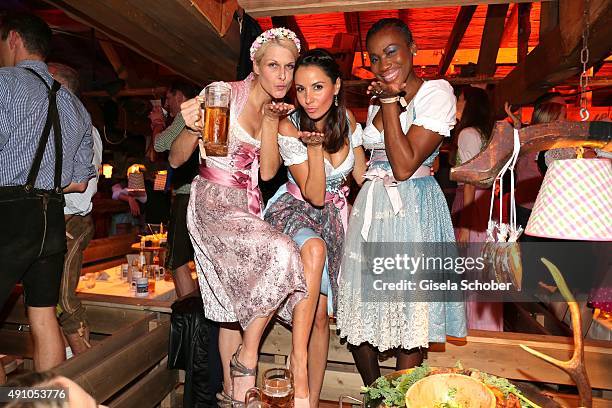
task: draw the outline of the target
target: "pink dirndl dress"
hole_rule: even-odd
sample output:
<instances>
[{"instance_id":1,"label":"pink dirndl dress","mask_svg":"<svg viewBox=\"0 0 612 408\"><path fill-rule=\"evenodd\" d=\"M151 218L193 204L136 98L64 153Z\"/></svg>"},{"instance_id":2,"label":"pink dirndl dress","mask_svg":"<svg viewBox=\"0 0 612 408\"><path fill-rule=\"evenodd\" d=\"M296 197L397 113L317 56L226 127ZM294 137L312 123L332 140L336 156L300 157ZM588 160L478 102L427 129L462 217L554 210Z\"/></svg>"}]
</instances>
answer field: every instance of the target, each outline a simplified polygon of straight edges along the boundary
<instances>
[{"instance_id":1,"label":"pink dirndl dress","mask_svg":"<svg viewBox=\"0 0 612 408\"><path fill-rule=\"evenodd\" d=\"M294 306L308 294L303 274L303 267L296 244L286 235L281 233L261 218L262 203L258 184L258 166L260 142L247 133L239 124L237 120L249 94L253 75L243 81L230 83L232 90L227 157L208 157L200 167L200 175L195 178L192 184L187 216L188 228L195 252L196 268L206 317L217 322L238 322L245 329L255 318L266 316L276 311L281 320L290 323Z\"/></svg>"}]
</instances>

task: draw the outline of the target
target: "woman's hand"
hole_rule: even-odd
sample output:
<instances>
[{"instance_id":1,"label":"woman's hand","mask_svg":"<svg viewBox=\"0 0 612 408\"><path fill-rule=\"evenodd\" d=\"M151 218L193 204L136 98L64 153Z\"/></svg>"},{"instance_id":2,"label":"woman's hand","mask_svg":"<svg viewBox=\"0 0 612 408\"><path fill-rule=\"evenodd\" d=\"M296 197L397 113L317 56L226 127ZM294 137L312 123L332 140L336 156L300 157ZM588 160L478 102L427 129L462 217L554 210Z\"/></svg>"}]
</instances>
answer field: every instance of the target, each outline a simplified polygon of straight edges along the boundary
<instances>
[{"instance_id":1,"label":"woman's hand","mask_svg":"<svg viewBox=\"0 0 612 408\"><path fill-rule=\"evenodd\" d=\"M288 116L292 112L296 109L294 105L282 102L278 103L273 101L264 105L264 118L277 121L284 117Z\"/></svg>"},{"instance_id":2,"label":"woman's hand","mask_svg":"<svg viewBox=\"0 0 612 408\"><path fill-rule=\"evenodd\" d=\"M384 98L392 97L396 96L405 90L406 83L397 84L393 83L389 84L379 81L373 81L368 87L367 94L371 94L377 97Z\"/></svg>"},{"instance_id":3,"label":"woman's hand","mask_svg":"<svg viewBox=\"0 0 612 408\"><path fill-rule=\"evenodd\" d=\"M325 139L325 135L321 132L298 131L298 137L308 146L322 146L323 142Z\"/></svg>"},{"instance_id":4,"label":"woman's hand","mask_svg":"<svg viewBox=\"0 0 612 408\"><path fill-rule=\"evenodd\" d=\"M203 128L202 108L203 98L197 97L186 101L181 104L181 114L185 122L187 128L193 130L197 131L201 131Z\"/></svg>"},{"instance_id":5,"label":"woman's hand","mask_svg":"<svg viewBox=\"0 0 612 408\"><path fill-rule=\"evenodd\" d=\"M458 243L468 243L469 241L469 231L467 228L463 228L463 227L459 229L459 232L457 240Z\"/></svg>"},{"instance_id":6,"label":"woman's hand","mask_svg":"<svg viewBox=\"0 0 612 408\"><path fill-rule=\"evenodd\" d=\"M128 202L132 216L137 217L140 215L140 208L138 203L134 197L130 196L128 196Z\"/></svg>"},{"instance_id":7,"label":"woman's hand","mask_svg":"<svg viewBox=\"0 0 612 408\"><path fill-rule=\"evenodd\" d=\"M511 109L511 105L506 101L504 105L505 112L512 121L513 123L513 127L516 129L521 129L522 125L521 119L516 115L513 113Z\"/></svg>"},{"instance_id":8,"label":"woman's hand","mask_svg":"<svg viewBox=\"0 0 612 408\"><path fill-rule=\"evenodd\" d=\"M164 127L165 125L165 119L162 110L161 106L160 106L155 105L151 111L148 116L151 122L151 128L154 129L158 127Z\"/></svg>"}]
</instances>

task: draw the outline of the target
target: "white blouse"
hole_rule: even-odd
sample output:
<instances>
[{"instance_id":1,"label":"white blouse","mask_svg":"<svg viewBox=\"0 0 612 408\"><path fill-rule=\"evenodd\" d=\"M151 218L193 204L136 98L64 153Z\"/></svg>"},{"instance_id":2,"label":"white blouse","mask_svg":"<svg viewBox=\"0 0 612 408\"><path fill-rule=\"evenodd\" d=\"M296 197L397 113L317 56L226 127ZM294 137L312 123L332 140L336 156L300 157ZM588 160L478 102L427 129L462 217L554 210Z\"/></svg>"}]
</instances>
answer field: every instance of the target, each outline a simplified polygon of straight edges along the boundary
<instances>
[{"instance_id":1,"label":"white blouse","mask_svg":"<svg viewBox=\"0 0 612 408\"><path fill-rule=\"evenodd\" d=\"M403 133L407 133L411 125L421 126L448 138L456 120L456 100L451 85L445 80L432 80L424 82L408 105L407 109L400 114L400 121ZM372 122L381 106L375 105L369 105L368 116L363 133L363 144L366 149L384 149L384 132L379 132Z\"/></svg>"},{"instance_id":2,"label":"white blouse","mask_svg":"<svg viewBox=\"0 0 612 408\"><path fill-rule=\"evenodd\" d=\"M326 158L324 159L326 178L346 177L352 170L354 166L354 148L362 145L362 130L361 125L357 123L355 130L349 138L350 148L346 158L338 167L334 168L332 164ZM297 137L284 136L279 134L278 136L279 150L284 162L285 166L289 166L299 164L308 160L306 145Z\"/></svg>"}]
</instances>

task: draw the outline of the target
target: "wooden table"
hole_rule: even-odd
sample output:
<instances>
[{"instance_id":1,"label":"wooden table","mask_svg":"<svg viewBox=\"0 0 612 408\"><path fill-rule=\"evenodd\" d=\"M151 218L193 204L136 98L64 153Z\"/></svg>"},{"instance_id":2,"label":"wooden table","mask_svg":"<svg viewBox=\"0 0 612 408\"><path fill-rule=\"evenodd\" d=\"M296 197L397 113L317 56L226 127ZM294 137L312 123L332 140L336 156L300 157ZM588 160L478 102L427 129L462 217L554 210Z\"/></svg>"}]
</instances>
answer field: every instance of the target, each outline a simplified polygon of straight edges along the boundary
<instances>
[{"instance_id":1,"label":"wooden table","mask_svg":"<svg viewBox=\"0 0 612 408\"><path fill-rule=\"evenodd\" d=\"M92 288L86 288L84 279L80 280L77 289L77 293L89 295L111 296L129 298L140 300L153 300L173 302L176 298L175 287L172 281L168 282L163 280L157 280L154 292L150 293L145 297L137 297L127 282L121 280L120 276L121 270L121 266L118 266L103 270L109 275L109 280L96 280L96 285Z\"/></svg>"}]
</instances>

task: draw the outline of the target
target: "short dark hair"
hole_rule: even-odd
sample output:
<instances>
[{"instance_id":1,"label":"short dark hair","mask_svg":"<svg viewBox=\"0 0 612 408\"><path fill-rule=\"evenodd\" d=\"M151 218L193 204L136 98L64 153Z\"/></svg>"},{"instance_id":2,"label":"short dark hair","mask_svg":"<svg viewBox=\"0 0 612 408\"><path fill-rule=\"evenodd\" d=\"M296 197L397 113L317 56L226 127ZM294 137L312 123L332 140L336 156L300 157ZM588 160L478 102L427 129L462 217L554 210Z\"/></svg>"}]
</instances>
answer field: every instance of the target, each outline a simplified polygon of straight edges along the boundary
<instances>
[{"instance_id":1,"label":"short dark hair","mask_svg":"<svg viewBox=\"0 0 612 408\"><path fill-rule=\"evenodd\" d=\"M191 99L198 95L200 89L190 83L183 81L174 81L168 89L173 95L178 91L182 93L187 99Z\"/></svg>"},{"instance_id":2,"label":"short dark hair","mask_svg":"<svg viewBox=\"0 0 612 408\"><path fill-rule=\"evenodd\" d=\"M402 35L406 41L408 45L412 45L414 41L412 34L409 28L406 23L402 20L397 18L383 18L374 23L368 31L366 37L366 46L371 37L383 29L388 28L393 28L398 30Z\"/></svg>"},{"instance_id":3,"label":"short dark hair","mask_svg":"<svg viewBox=\"0 0 612 408\"><path fill-rule=\"evenodd\" d=\"M9 13L3 17L0 29L0 35L2 40L6 40L10 31L14 31L20 34L25 47L29 52L39 55L44 59L50 54L52 33L50 28L44 20L33 14L20 12L21 13Z\"/></svg>"}]
</instances>

